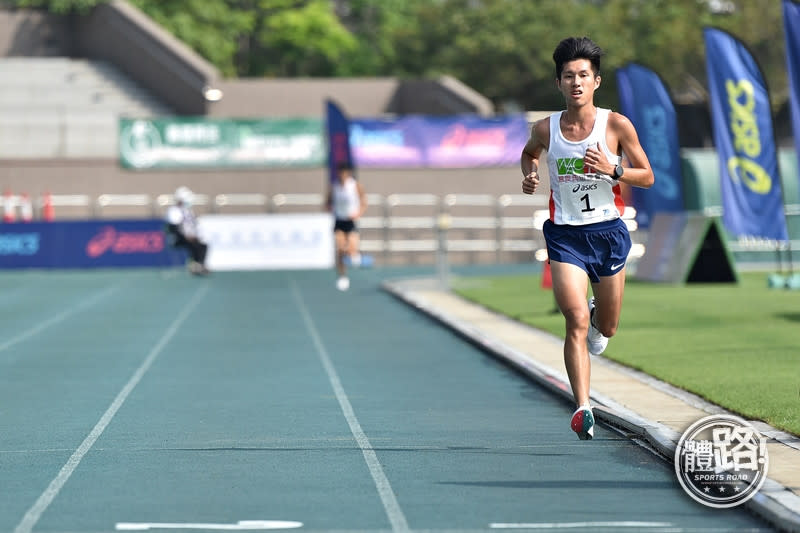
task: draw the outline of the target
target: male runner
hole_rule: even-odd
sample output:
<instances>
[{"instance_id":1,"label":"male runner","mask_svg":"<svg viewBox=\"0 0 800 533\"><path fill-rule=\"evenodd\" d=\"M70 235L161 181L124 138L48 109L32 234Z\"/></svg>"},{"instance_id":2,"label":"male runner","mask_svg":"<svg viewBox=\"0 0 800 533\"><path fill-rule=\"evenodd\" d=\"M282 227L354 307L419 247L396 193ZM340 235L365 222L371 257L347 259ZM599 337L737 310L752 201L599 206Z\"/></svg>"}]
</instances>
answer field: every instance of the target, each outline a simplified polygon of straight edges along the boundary
<instances>
[{"instance_id":1,"label":"male runner","mask_svg":"<svg viewBox=\"0 0 800 533\"><path fill-rule=\"evenodd\" d=\"M560 41L554 52L556 85L566 101L566 110L539 121L533 125L530 138L521 153L522 193L533 194L539 185L538 167L541 154L546 150L550 182L550 216L543 229L551 268L554 296L565 321L564 355L566 368L577 407L571 419L571 427L582 441L593 438L594 419L589 401L590 379L590 353L597 355L605 350L609 338L616 333L620 317L625 281L625 264L631 245L629 233L621 217L624 208L619 183L646 188L653 186L654 175L632 123L624 115L594 106L594 94L601 84L600 69L601 49L587 37L571 37ZM621 167L621 157L624 152L629 167ZM593 298L585 300L591 282Z\"/></svg>"},{"instance_id":2,"label":"male runner","mask_svg":"<svg viewBox=\"0 0 800 533\"><path fill-rule=\"evenodd\" d=\"M334 235L336 250L335 262L338 276L336 286L341 291L346 291L350 286L345 258L348 257L350 263L356 266L360 264L359 245L360 241L356 222L367 209L367 201L363 186L355 179L351 165L345 163L338 165L337 180L331 184L326 201L328 209L332 211L335 219L334 230Z\"/></svg>"}]
</instances>

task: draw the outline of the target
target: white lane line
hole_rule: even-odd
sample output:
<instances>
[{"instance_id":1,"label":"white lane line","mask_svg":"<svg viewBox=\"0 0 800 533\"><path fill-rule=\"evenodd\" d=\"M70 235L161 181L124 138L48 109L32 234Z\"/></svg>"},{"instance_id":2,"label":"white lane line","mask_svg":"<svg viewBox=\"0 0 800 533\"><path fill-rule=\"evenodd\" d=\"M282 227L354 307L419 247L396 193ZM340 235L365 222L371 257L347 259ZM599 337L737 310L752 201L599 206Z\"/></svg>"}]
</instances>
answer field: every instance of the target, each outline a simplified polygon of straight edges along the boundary
<instances>
[{"instance_id":1,"label":"white lane line","mask_svg":"<svg viewBox=\"0 0 800 533\"><path fill-rule=\"evenodd\" d=\"M208 284L198 288L193 298L185 306L164 334L116 397L89 434L75 451L31 508L26 513L21 521L14 529L14 533L30 533L35 525L66 483L81 461L104 431L123 404L157 357L207 291Z\"/></svg>"},{"instance_id":2,"label":"white lane line","mask_svg":"<svg viewBox=\"0 0 800 533\"><path fill-rule=\"evenodd\" d=\"M19 343L37 334L47 328L92 305L101 299L106 297L119 289L124 284L119 284L108 288L93 296L67 309L10 339L0 345L0 351L3 351L14 345Z\"/></svg>"},{"instance_id":3,"label":"white lane line","mask_svg":"<svg viewBox=\"0 0 800 533\"><path fill-rule=\"evenodd\" d=\"M294 281L290 280L291 289L301 313L308 331L311 336L335 394L352 433L363 455L379 494L392 528L393 532L409 532L408 524L387 477L368 438L363 431L346 394L333 364L319 335L309 312Z\"/></svg>"},{"instance_id":4,"label":"white lane line","mask_svg":"<svg viewBox=\"0 0 800 533\"><path fill-rule=\"evenodd\" d=\"M152 529L176 529L189 530L193 529L239 531L254 530L290 529L303 527L303 523L294 521L256 520L246 520L231 524L203 523L117 523L115 529L119 531L146 531Z\"/></svg>"},{"instance_id":5,"label":"white lane line","mask_svg":"<svg viewBox=\"0 0 800 533\"><path fill-rule=\"evenodd\" d=\"M543 523L493 523L488 526L492 529L541 529L545 530L562 529L582 529L605 528L657 528L670 527L674 524L667 522L622 521L610 521L606 522L565 522Z\"/></svg>"}]
</instances>

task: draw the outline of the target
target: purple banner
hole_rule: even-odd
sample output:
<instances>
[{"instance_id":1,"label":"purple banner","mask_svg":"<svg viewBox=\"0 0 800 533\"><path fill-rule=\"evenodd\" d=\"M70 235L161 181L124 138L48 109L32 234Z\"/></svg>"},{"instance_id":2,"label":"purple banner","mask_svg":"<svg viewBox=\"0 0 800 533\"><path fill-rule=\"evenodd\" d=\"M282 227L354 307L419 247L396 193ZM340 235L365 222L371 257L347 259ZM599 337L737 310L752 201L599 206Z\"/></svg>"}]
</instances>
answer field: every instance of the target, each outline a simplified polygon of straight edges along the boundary
<instances>
[{"instance_id":1,"label":"purple banner","mask_svg":"<svg viewBox=\"0 0 800 533\"><path fill-rule=\"evenodd\" d=\"M359 167L415 167L424 166L424 154L416 132L420 128L414 123L420 119L410 117L395 121L385 120L352 120L350 127L350 146L354 157Z\"/></svg>"},{"instance_id":2,"label":"purple banner","mask_svg":"<svg viewBox=\"0 0 800 533\"><path fill-rule=\"evenodd\" d=\"M350 133L350 144L355 160L360 167L421 167L454 168L499 166L515 166L519 164L519 152L529 137L529 126L523 114L497 118L484 118L475 116L437 117L410 116L394 120L351 120Z\"/></svg>"}]
</instances>

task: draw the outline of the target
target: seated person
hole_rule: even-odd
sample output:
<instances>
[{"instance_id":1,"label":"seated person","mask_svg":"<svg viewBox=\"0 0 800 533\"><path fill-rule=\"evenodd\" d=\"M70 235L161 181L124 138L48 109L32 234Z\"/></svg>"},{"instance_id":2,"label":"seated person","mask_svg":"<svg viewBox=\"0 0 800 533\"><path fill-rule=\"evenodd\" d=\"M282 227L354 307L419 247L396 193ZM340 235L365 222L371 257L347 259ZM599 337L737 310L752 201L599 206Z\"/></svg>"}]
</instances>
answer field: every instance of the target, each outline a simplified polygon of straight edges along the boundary
<instances>
[{"instance_id":1,"label":"seated person","mask_svg":"<svg viewBox=\"0 0 800 533\"><path fill-rule=\"evenodd\" d=\"M192 209L193 194L191 190L182 186L175 191L174 198L174 204L168 208L166 215L167 231L175 237L174 246L186 248L190 256L189 269L193 275L204 275L209 272L205 265L205 261L208 249L208 245L199 238L197 219Z\"/></svg>"}]
</instances>

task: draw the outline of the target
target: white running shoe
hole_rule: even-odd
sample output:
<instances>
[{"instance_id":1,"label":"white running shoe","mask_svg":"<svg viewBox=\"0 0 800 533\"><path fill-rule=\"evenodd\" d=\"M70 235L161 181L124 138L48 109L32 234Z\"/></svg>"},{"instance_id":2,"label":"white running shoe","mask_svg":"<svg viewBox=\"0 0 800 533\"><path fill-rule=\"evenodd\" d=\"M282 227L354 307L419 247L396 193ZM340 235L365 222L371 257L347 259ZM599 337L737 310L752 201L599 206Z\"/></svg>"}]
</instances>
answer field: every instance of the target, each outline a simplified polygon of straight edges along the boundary
<instances>
[{"instance_id":1,"label":"white running shoe","mask_svg":"<svg viewBox=\"0 0 800 533\"><path fill-rule=\"evenodd\" d=\"M571 420L571 428L578 436L580 440L591 440L593 437L594 419L592 411L590 406L586 405L587 406L580 406L573 414Z\"/></svg>"},{"instance_id":2,"label":"white running shoe","mask_svg":"<svg viewBox=\"0 0 800 533\"><path fill-rule=\"evenodd\" d=\"M590 320L587 338L587 343L588 351L593 355L599 355L606 349L609 339L603 335L593 324L593 317L595 310L595 298L593 297L589 299Z\"/></svg>"},{"instance_id":3,"label":"white running shoe","mask_svg":"<svg viewBox=\"0 0 800 533\"><path fill-rule=\"evenodd\" d=\"M342 291L346 291L348 290L350 285L349 278L342 276L337 279L336 286L338 290Z\"/></svg>"}]
</instances>

